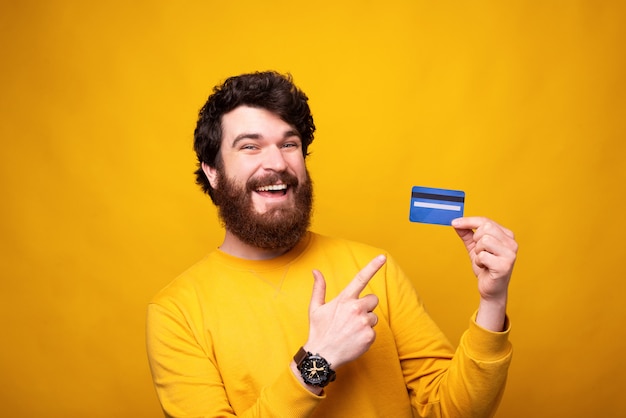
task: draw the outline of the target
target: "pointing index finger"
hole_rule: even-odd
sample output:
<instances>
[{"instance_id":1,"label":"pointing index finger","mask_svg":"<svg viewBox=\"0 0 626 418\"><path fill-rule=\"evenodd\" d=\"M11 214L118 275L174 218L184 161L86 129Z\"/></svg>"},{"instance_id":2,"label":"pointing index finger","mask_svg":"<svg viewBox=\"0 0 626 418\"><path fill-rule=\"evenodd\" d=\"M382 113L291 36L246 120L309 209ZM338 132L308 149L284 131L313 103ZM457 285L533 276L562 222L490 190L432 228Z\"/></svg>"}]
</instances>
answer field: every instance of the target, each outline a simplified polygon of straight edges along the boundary
<instances>
[{"instance_id":1,"label":"pointing index finger","mask_svg":"<svg viewBox=\"0 0 626 418\"><path fill-rule=\"evenodd\" d=\"M360 270L354 278L346 287L342 292L343 295L350 298L358 298L360 294L378 270L383 266L386 261L386 257L383 255L379 255L370 261L364 268Z\"/></svg>"}]
</instances>

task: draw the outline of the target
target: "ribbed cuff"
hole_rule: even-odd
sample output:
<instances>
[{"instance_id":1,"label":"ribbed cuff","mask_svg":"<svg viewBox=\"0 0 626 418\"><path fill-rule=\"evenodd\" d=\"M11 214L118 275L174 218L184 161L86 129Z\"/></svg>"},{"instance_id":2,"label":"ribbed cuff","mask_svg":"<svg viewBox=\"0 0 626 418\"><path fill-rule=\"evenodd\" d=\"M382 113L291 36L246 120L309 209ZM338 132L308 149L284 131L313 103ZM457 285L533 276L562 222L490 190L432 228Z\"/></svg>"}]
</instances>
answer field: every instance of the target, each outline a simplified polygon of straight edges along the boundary
<instances>
[{"instance_id":1,"label":"ribbed cuff","mask_svg":"<svg viewBox=\"0 0 626 418\"><path fill-rule=\"evenodd\" d=\"M477 324L475 320L477 313L476 311L471 317L469 327L464 336L465 341L465 345L468 355L477 360L484 361L497 361L502 359L510 354L512 349L509 337L511 327L508 316L505 319L504 331L500 332L494 332L486 329Z\"/></svg>"},{"instance_id":2,"label":"ribbed cuff","mask_svg":"<svg viewBox=\"0 0 626 418\"><path fill-rule=\"evenodd\" d=\"M287 367L285 371L279 378L273 388L275 390L265 393L267 404L272 406L272 409L276 416L288 418L295 417L309 416L318 405L321 400L325 398L324 391L320 397L312 393L305 388L293 374L290 367Z\"/></svg>"}]
</instances>

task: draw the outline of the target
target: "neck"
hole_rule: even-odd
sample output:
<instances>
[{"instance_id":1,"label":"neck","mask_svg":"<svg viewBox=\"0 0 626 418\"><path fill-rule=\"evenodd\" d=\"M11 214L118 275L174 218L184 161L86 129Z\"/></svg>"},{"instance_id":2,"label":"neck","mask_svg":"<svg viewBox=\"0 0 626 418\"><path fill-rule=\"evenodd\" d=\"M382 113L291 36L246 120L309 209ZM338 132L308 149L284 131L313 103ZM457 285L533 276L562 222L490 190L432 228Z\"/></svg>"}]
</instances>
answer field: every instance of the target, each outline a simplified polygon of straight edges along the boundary
<instances>
[{"instance_id":1,"label":"neck","mask_svg":"<svg viewBox=\"0 0 626 418\"><path fill-rule=\"evenodd\" d=\"M223 243L219 246L220 250L235 257L252 260L264 260L276 258L288 252L291 248L269 249L265 249L252 246L242 241L235 235L227 229L225 235Z\"/></svg>"}]
</instances>

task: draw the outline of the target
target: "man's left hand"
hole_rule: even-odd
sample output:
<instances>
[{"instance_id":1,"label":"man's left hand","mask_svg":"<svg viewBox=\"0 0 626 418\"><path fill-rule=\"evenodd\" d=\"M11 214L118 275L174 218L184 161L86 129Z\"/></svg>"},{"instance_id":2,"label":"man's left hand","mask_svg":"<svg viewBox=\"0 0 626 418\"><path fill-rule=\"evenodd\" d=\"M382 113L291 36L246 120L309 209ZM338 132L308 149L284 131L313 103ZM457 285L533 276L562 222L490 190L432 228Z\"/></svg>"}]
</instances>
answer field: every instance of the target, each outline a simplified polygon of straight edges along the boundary
<instances>
[{"instance_id":1,"label":"man's left hand","mask_svg":"<svg viewBox=\"0 0 626 418\"><path fill-rule=\"evenodd\" d=\"M452 224L468 251L474 273L478 280L478 289L481 299L481 308L479 308L479 314L493 313L498 318L492 318L496 324L503 323L509 283L516 258L518 246L512 231L485 217L466 217L455 219ZM488 322L484 324L488 328L495 328Z\"/></svg>"}]
</instances>

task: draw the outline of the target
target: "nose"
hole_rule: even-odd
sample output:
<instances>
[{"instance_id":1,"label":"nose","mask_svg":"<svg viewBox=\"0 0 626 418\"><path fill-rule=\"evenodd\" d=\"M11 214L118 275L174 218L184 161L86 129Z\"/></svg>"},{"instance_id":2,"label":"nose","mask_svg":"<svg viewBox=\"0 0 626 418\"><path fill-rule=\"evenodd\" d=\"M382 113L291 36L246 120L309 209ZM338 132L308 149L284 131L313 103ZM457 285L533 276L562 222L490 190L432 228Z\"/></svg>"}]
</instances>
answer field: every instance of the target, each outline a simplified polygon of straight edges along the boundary
<instances>
[{"instance_id":1,"label":"nose","mask_svg":"<svg viewBox=\"0 0 626 418\"><path fill-rule=\"evenodd\" d=\"M267 147L264 157L263 162L263 168L274 171L279 172L285 171L287 167L287 164L283 154L280 148L275 146Z\"/></svg>"}]
</instances>

